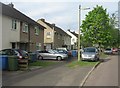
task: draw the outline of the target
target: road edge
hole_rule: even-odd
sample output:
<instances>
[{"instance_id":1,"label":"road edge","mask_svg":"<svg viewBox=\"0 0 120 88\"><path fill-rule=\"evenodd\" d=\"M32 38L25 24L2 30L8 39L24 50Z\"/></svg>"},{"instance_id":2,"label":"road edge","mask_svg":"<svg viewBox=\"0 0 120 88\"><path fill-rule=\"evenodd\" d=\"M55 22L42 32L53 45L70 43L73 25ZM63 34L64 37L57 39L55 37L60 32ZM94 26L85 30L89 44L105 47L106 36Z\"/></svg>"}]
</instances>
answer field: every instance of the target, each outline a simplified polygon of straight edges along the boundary
<instances>
[{"instance_id":1,"label":"road edge","mask_svg":"<svg viewBox=\"0 0 120 88\"><path fill-rule=\"evenodd\" d=\"M100 61L96 63L88 73L82 81L82 83L80 85L81 88L83 87L86 81L90 75L94 70L101 62L102 61Z\"/></svg>"}]
</instances>

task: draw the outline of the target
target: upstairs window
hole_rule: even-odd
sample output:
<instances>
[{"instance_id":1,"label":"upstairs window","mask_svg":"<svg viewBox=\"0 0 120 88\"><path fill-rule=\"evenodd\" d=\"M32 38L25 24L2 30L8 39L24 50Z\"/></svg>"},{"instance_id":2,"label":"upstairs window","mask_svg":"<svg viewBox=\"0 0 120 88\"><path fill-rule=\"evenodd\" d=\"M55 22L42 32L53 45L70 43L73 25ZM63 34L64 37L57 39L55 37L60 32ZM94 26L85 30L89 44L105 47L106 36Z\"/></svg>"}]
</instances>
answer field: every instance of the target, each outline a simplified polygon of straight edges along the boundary
<instances>
[{"instance_id":1,"label":"upstairs window","mask_svg":"<svg viewBox=\"0 0 120 88\"><path fill-rule=\"evenodd\" d=\"M51 38L51 34L53 34L51 32L47 32L46 35L47 38Z\"/></svg>"},{"instance_id":2,"label":"upstairs window","mask_svg":"<svg viewBox=\"0 0 120 88\"><path fill-rule=\"evenodd\" d=\"M35 27L35 34L38 35L39 35L39 27Z\"/></svg>"},{"instance_id":3,"label":"upstairs window","mask_svg":"<svg viewBox=\"0 0 120 88\"><path fill-rule=\"evenodd\" d=\"M12 20L12 30L16 30L17 28L17 20L13 19Z\"/></svg>"},{"instance_id":4,"label":"upstairs window","mask_svg":"<svg viewBox=\"0 0 120 88\"><path fill-rule=\"evenodd\" d=\"M23 23L22 27L22 31L28 33L28 24L27 23Z\"/></svg>"}]
</instances>

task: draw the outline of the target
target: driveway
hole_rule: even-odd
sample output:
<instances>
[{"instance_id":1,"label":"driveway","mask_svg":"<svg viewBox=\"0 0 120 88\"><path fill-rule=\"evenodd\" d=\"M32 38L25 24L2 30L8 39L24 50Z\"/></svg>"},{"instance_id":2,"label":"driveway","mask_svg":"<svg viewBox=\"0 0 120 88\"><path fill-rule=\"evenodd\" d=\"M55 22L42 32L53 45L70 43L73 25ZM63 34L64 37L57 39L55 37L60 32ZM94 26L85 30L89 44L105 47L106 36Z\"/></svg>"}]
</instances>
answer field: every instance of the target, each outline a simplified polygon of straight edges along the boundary
<instances>
[{"instance_id":1,"label":"driveway","mask_svg":"<svg viewBox=\"0 0 120 88\"><path fill-rule=\"evenodd\" d=\"M70 68L66 66L69 63L73 60L77 60L77 58L71 58L73 59L66 61L68 62L63 61L60 63L53 66L52 66L45 68L32 71L27 71L23 73L23 72L16 73L16 75L8 75L5 73L3 73L3 86L80 86L80 84L86 75L91 69L93 67L82 67Z\"/></svg>"}]
</instances>

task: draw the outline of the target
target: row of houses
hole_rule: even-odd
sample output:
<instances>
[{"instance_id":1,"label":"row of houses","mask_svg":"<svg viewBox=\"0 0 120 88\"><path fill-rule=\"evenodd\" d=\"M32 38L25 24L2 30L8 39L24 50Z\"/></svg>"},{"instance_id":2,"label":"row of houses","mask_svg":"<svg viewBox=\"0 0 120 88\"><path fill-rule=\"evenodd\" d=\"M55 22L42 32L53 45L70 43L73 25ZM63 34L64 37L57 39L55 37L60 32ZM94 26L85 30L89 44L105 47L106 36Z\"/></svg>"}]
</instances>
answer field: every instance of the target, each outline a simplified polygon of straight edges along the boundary
<instances>
[{"instance_id":1,"label":"row of houses","mask_svg":"<svg viewBox=\"0 0 120 88\"><path fill-rule=\"evenodd\" d=\"M15 9L13 4L12 3L7 5L0 3L0 7L2 10L1 14L2 18L2 33L0 35L3 38L0 38L2 42L2 49L10 48L14 48L21 49L31 52L36 50L51 49L57 48L60 47L66 47L68 49L76 49L77 47L77 37L78 35L74 32L72 32L69 30L66 32L62 29L54 24L49 23L44 20L46 19L41 19L37 20L37 22L33 20L16 9Z\"/></svg>"}]
</instances>

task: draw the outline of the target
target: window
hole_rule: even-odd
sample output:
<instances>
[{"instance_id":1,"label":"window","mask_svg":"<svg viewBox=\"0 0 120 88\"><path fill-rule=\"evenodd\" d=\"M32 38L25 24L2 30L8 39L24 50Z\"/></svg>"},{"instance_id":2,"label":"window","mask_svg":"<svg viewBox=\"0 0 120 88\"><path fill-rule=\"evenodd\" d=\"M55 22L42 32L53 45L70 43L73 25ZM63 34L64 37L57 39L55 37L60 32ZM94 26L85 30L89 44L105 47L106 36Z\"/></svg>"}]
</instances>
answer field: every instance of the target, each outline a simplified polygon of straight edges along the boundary
<instances>
[{"instance_id":1,"label":"window","mask_svg":"<svg viewBox=\"0 0 120 88\"><path fill-rule=\"evenodd\" d=\"M51 38L51 32L47 32L46 35L47 38Z\"/></svg>"},{"instance_id":2,"label":"window","mask_svg":"<svg viewBox=\"0 0 120 88\"><path fill-rule=\"evenodd\" d=\"M35 27L35 34L38 35L39 35L39 28L37 27Z\"/></svg>"},{"instance_id":3,"label":"window","mask_svg":"<svg viewBox=\"0 0 120 88\"><path fill-rule=\"evenodd\" d=\"M22 27L22 31L28 33L28 24L24 23L23 23Z\"/></svg>"},{"instance_id":4,"label":"window","mask_svg":"<svg viewBox=\"0 0 120 88\"><path fill-rule=\"evenodd\" d=\"M16 30L17 28L17 20L13 19L12 20L12 30Z\"/></svg>"},{"instance_id":5,"label":"window","mask_svg":"<svg viewBox=\"0 0 120 88\"><path fill-rule=\"evenodd\" d=\"M75 39L73 37L72 42L75 42Z\"/></svg>"},{"instance_id":6,"label":"window","mask_svg":"<svg viewBox=\"0 0 120 88\"><path fill-rule=\"evenodd\" d=\"M39 50L40 50L41 46L41 43L36 43L36 49Z\"/></svg>"},{"instance_id":7,"label":"window","mask_svg":"<svg viewBox=\"0 0 120 88\"><path fill-rule=\"evenodd\" d=\"M15 49L15 45L17 44L13 43L12 44L12 48Z\"/></svg>"},{"instance_id":8,"label":"window","mask_svg":"<svg viewBox=\"0 0 120 88\"><path fill-rule=\"evenodd\" d=\"M58 39L60 39L60 34L58 34Z\"/></svg>"}]
</instances>

